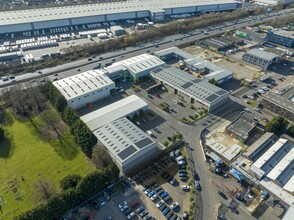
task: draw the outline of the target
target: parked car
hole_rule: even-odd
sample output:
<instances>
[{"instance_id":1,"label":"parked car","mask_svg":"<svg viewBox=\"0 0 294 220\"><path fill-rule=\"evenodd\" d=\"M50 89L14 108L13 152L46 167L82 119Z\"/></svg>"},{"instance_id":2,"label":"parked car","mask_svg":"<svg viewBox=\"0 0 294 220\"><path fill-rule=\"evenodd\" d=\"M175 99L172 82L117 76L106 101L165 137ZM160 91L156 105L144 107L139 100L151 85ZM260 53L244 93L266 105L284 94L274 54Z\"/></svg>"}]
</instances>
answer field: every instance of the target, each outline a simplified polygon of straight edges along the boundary
<instances>
[{"instance_id":1,"label":"parked car","mask_svg":"<svg viewBox=\"0 0 294 220\"><path fill-rule=\"evenodd\" d=\"M149 214L150 213L146 210L145 210L138 215L142 218L145 216Z\"/></svg>"},{"instance_id":2,"label":"parked car","mask_svg":"<svg viewBox=\"0 0 294 220\"><path fill-rule=\"evenodd\" d=\"M153 217L149 214L148 214L142 219L145 220L149 220Z\"/></svg>"},{"instance_id":3,"label":"parked car","mask_svg":"<svg viewBox=\"0 0 294 220\"><path fill-rule=\"evenodd\" d=\"M137 200L133 200L135 201L132 201L130 206L133 208L137 206L139 203L139 201Z\"/></svg>"},{"instance_id":4,"label":"parked car","mask_svg":"<svg viewBox=\"0 0 294 220\"><path fill-rule=\"evenodd\" d=\"M179 177L187 177L187 173L179 173Z\"/></svg>"},{"instance_id":5,"label":"parked car","mask_svg":"<svg viewBox=\"0 0 294 220\"><path fill-rule=\"evenodd\" d=\"M105 202L103 198L99 198L98 200L101 206L104 206L105 204Z\"/></svg>"},{"instance_id":6,"label":"parked car","mask_svg":"<svg viewBox=\"0 0 294 220\"><path fill-rule=\"evenodd\" d=\"M177 181L174 177L169 183L172 185L174 185Z\"/></svg>"},{"instance_id":7,"label":"parked car","mask_svg":"<svg viewBox=\"0 0 294 220\"><path fill-rule=\"evenodd\" d=\"M226 200L229 198L223 193L223 192L219 190L218 193L218 194Z\"/></svg>"},{"instance_id":8,"label":"parked car","mask_svg":"<svg viewBox=\"0 0 294 220\"><path fill-rule=\"evenodd\" d=\"M122 207L127 206L127 202L125 201L123 202L118 205L119 209L124 208Z\"/></svg>"},{"instance_id":9,"label":"parked car","mask_svg":"<svg viewBox=\"0 0 294 220\"><path fill-rule=\"evenodd\" d=\"M152 201L156 200L158 197L157 193L156 195L155 193L151 198Z\"/></svg>"},{"instance_id":10,"label":"parked car","mask_svg":"<svg viewBox=\"0 0 294 220\"><path fill-rule=\"evenodd\" d=\"M161 199L156 205L157 208L161 207L164 203L163 199L162 201Z\"/></svg>"},{"instance_id":11,"label":"parked car","mask_svg":"<svg viewBox=\"0 0 294 220\"><path fill-rule=\"evenodd\" d=\"M170 210L169 206L168 208L167 206L162 212L163 215L165 216Z\"/></svg>"},{"instance_id":12,"label":"parked car","mask_svg":"<svg viewBox=\"0 0 294 220\"><path fill-rule=\"evenodd\" d=\"M167 206L168 205L164 204L158 208L160 209L158 210L163 211Z\"/></svg>"},{"instance_id":13,"label":"parked car","mask_svg":"<svg viewBox=\"0 0 294 220\"><path fill-rule=\"evenodd\" d=\"M156 192L160 192L158 191L162 190L162 187L160 186L157 187L153 190Z\"/></svg>"},{"instance_id":14,"label":"parked car","mask_svg":"<svg viewBox=\"0 0 294 220\"><path fill-rule=\"evenodd\" d=\"M150 198L156 193L153 191L150 192L150 194L149 192L147 196Z\"/></svg>"},{"instance_id":15,"label":"parked car","mask_svg":"<svg viewBox=\"0 0 294 220\"><path fill-rule=\"evenodd\" d=\"M162 199L166 197L168 194L168 192L162 192L164 193L160 194L160 196Z\"/></svg>"},{"instance_id":16,"label":"parked car","mask_svg":"<svg viewBox=\"0 0 294 220\"><path fill-rule=\"evenodd\" d=\"M145 210L144 206L140 206L140 207L136 209L136 213L139 214Z\"/></svg>"},{"instance_id":17,"label":"parked car","mask_svg":"<svg viewBox=\"0 0 294 220\"><path fill-rule=\"evenodd\" d=\"M126 216L128 217L126 218L130 219L134 217L135 217L135 213L133 212L132 212Z\"/></svg>"},{"instance_id":18,"label":"parked car","mask_svg":"<svg viewBox=\"0 0 294 220\"><path fill-rule=\"evenodd\" d=\"M185 191L186 191L190 189L189 185L181 185L181 189Z\"/></svg>"},{"instance_id":19,"label":"parked car","mask_svg":"<svg viewBox=\"0 0 294 220\"><path fill-rule=\"evenodd\" d=\"M125 215L129 215L132 211L132 209L128 208L123 212Z\"/></svg>"},{"instance_id":20,"label":"parked car","mask_svg":"<svg viewBox=\"0 0 294 220\"><path fill-rule=\"evenodd\" d=\"M184 211L183 215L183 219L186 220L187 220L189 216L187 211Z\"/></svg>"},{"instance_id":21,"label":"parked car","mask_svg":"<svg viewBox=\"0 0 294 220\"><path fill-rule=\"evenodd\" d=\"M169 194L168 196L166 196L163 200L166 202L170 200L171 198Z\"/></svg>"},{"instance_id":22,"label":"parked car","mask_svg":"<svg viewBox=\"0 0 294 220\"><path fill-rule=\"evenodd\" d=\"M202 189L201 188L199 181L196 181L195 179L194 184L196 189L198 190Z\"/></svg>"},{"instance_id":23,"label":"parked car","mask_svg":"<svg viewBox=\"0 0 294 220\"><path fill-rule=\"evenodd\" d=\"M174 202L170 207L173 211L175 209L179 206L178 202Z\"/></svg>"},{"instance_id":24,"label":"parked car","mask_svg":"<svg viewBox=\"0 0 294 220\"><path fill-rule=\"evenodd\" d=\"M167 214L166 217L168 219L173 215L173 211L170 210Z\"/></svg>"},{"instance_id":25,"label":"parked car","mask_svg":"<svg viewBox=\"0 0 294 220\"><path fill-rule=\"evenodd\" d=\"M159 195L160 195L165 192L164 191L163 189L160 190L156 193Z\"/></svg>"}]
</instances>

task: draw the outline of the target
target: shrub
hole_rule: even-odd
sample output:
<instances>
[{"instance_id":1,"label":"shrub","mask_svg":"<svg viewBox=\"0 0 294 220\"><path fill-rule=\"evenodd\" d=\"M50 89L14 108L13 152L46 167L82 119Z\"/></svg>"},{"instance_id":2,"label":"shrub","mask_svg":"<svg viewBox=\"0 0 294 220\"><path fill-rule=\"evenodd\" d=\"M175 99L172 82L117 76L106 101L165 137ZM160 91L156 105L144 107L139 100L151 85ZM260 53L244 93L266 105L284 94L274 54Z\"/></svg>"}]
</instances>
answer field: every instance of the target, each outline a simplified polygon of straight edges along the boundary
<instances>
[{"instance_id":1,"label":"shrub","mask_svg":"<svg viewBox=\"0 0 294 220\"><path fill-rule=\"evenodd\" d=\"M63 178L60 182L60 187L64 190L71 188L75 188L78 184L82 178L81 177L80 175L74 174L73 175L69 175Z\"/></svg>"}]
</instances>

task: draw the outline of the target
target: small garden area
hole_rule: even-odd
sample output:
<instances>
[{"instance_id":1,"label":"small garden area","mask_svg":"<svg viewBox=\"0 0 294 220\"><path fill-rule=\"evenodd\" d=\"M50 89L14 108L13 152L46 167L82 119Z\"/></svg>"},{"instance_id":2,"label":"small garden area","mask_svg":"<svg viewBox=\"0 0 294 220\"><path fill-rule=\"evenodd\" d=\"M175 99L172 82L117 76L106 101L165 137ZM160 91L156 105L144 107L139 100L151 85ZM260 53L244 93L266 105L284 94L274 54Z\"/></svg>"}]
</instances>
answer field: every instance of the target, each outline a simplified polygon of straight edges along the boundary
<instances>
[{"instance_id":1,"label":"small garden area","mask_svg":"<svg viewBox=\"0 0 294 220\"><path fill-rule=\"evenodd\" d=\"M208 114L208 110L203 108L201 109L197 111L196 111L194 115L190 115L186 117L184 117L181 119L181 123L182 122L186 124L192 124L196 122L204 117Z\"/></svg>"}]
</instances>

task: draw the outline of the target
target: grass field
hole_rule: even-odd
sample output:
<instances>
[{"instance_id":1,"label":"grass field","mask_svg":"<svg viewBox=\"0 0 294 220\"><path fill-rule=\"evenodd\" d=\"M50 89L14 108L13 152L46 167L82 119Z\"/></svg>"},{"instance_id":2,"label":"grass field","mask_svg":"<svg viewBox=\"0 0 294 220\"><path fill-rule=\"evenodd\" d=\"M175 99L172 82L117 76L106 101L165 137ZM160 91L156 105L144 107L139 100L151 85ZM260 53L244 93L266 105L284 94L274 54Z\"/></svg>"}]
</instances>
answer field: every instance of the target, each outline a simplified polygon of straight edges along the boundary
<instances>
[{"instance_id":1,"label":"grass field","mask_svg":"<svg viewBox=\"0 0 294 220\"><path fill-rule=\"evenodd\" d=\"M14 120L10 125L5 125L4 128L7 139L0 143L0 202L2 209L0 212L0 219L10 219L19 214L34 207L36 204L34 197L34 190L33 185L39 179L45 178L51 181L59 191L59 181L68 174L77 174L84 176L95 169L78 148L74 145L72 136L67 132L63 135L64 143L62 144L58 141L47 142L42 140L35 130L30 122ZM24 181L19 178L24 177Z\"/></svg>"}]
</instances>

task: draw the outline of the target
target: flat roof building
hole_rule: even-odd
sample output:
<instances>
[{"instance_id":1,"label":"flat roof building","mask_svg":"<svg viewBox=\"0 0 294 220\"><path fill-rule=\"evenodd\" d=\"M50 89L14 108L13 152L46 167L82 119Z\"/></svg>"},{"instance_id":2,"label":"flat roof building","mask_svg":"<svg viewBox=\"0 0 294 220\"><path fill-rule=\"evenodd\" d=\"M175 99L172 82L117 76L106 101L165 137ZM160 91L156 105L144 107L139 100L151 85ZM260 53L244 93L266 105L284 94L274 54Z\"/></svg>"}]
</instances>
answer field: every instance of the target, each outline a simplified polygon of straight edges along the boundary
<instances>
[{"instance_id":1,"label":"flat roof building","mask_svg":"<svg viewBox=\"0 0 294 220\"><path fill-rule=\"evenodd\" d=\"M216 65L213 63L200 57L197 57L182 50L176 47L173 47L158 51L153 54L163 60L167 60L173 58L183 61L185 66L192 70L197 72L198 73L205 73L204 78L204 80L209 81L209 80L214 78L218 84L221 84L229 80L233 77L233 73L232 72L221 67Z\"/></svg>"},{"instance_id":2,"label":"flat roof building","mask_svg":"<svg viewBox=\"0 0 294 220\"><path fill-rule=\"evenodd\" d=\"M150 18L151 20L160 21L164 20L172 15L178 14L193 13L193 14L209 12L226 11L234 10L241 7L241 3L234 0L187 0L183 1L173 0L163 0L159 1L155 0L128 0L128 1L91 4L69 6L33 9L27 10L22 10L4 11L0 12L0 33L6 33L31 30L84 24L129 19Z\"/></svg>"},{"instance_id":3,"label":"flat roof building","mask_svg":"<svg viewBox=\"0 0 294 220\"><path fill-rule=\"evenodd\" d=\"M157 151L157 146L155 142L150 138L139 128L135 125L129 120L124 117L113 121L99 128L93 132L100 142L107 148L110 153L116 164L121 170L125 174L135 170L139 168L139 166L144 164L148 160L152 159Z\"/></svg>"},{"instance_id":4,"label":"flat roof building","mask_svg":"<svg viewBox=\"0 0 294 220\"><path fill-rule=\"evenodd\" d=\"M270 92L263 95L261 101L261 102L264 106L265 107L274 112L285 117L286 118L291 121L294 122L294 88L291 84L290 86L284 89L279 92L273 93Z\"/></svg>"},{"instance_id":5,"label":"flat roof building","mask_svg":"<svg viewBox=\"0 0 294 220\"><path fill-rule=\"evenodd\" d=\"M259 68L265 69L272 65L273 64L279 62L279 56L276 54L264 51L265 50L257 49L252 49L248 51L243 55L243 60L247 62L255 65L261 67Z\"/></svg>"},{"instance_id":6,"label":"flat roof building","mask_svg":"<svg viewBox=\"0 0 294 220\"><path fill-rule=\"evenodd\" d=\"M112 65L105 68L109 73L108 74L110 78L115 78L119 77L126 76L126 72L128 72L132 78L136 80L140 78L141 77L148 76L152 70L165 65L165 62L164 62L155 56L148 54L143 54L128 59L113 63Z\"/></svg>"},{"instance_id":7,"label":"flat roof building","mask_svg":"<svg viewBox=\"0 0 294 220\"><path fill-rule=\"evenodd\" d=\"M200 103L211 111L222 105L228 101L229 92L211 84L205 81L199 79L194 76L187 73L178 69L171 67L161 67L156 69L151 72L151 76L155 78L158 81L164 84L169 92L176 94L180 97L187 102L192 103L196 103L196 102Z\"/></svg>"},{"instance_id":8,"label":"flat roof building","mask_svg":"<svg viewBox=\"0 0 294 220\"><path fill-rule=\"evenodd\" d=\"M143 110L145 113L148 109L148 107L147 103L137 96L136 95L132 95L125 98L108 105L99 109L82 116L81 119L90 129L92 131L93 131L113 121L122 117L129 116L132 118L134 113L139 113L140 110Z\"/></svg>"},{"instance_id":9,"label":"flat roof building","mask_svg":"<svg viewBox=\"0 0 294 220\"><path fill-rule=\"evenodd\" d=\"M218 142L215 140L210 140L205 143L205 144L211 151L215 153L221 158L225 161L228 162L232 161L240 152L242 149L242 147L236 144L233 145L228 147L228 146L223 145L223 144Z\"/></svg>"},{"instance_id":10,"label":"flat roof building","mask_svg":"<svg viewBox=\"0 0 294 220\"><path fill-rule=\"evenodd\" d=\"M53 82L53 84L60 92L64 96L67 101L69 106L75 109L82 107L88 104L105 98L110 96L110 91L115 88L115 83L106 76L106 72L102 70L91 70L89 71L72 76Z\"/></svg>"},{"instance_id":11,"label":"flat roof building","mask_svg":"<svg viewBox=\"0 0 294 220\"><path fill-rule=\"evenodd\" d=\"M126 34L126 30L122 27L118 25L114 25L116 26L112 26L111 25L110 30L115 36L121 36Z\"/></svg>"},{"instance_id":12,"label":"flat roof building","mask_svg":"<svg viewBox=\"0 0 294 220\"><path fill-rule=\"evenodd\" d=\"M282 45L286 47L293 48L294 46L294 31L289 31L281 29L276 29L272 30L269 30L267 33L268 38L269 36L269 41L274 43Z\"/></svg>"},{"instance_id":13,"label":"flat roof building","mask_svg":"<svg viewBox=\"0 0 294 220\"><path fill-rule=\"evenodd\" d=\"M240 113L240 114L233 122L226 127L226 132L237 139L243 142L246 142L253 130L256 128L257 122L256 118L252 115L244 111Z\"/></svg>"}]
</instances>

